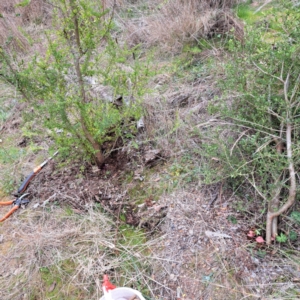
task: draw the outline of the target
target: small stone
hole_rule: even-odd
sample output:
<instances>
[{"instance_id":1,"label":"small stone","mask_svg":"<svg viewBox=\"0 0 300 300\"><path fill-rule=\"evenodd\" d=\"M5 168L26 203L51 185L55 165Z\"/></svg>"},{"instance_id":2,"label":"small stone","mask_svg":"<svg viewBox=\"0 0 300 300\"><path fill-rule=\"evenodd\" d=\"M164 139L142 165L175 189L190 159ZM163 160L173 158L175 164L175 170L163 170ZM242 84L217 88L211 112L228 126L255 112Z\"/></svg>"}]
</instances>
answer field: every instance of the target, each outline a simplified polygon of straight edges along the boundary
<instances>
[{"instance_id":1,"label":"small stone","mask_svg":"<svg viewBox=\"0 0 300 300\"><path fill-rule=\"evenodd\" d=\"M162 152L158 149L154 149L152 150L148 150L145 154L144 158L146 163L148 163L155 160L160 154Z\"/></svg>"},{"instance_id":2,"label":"small stone","mask_svg":"<svg viewBox=\"0 0 300 300\"><path fill-rule=\"evenodd\" d=\"M137 122L137 129L143 129L145 126L144 121L144 117L142 116Z\"/></svg>"},{"instance_id":3,"label":"small stone","mask_svg":"<svg viewBox=\"0 0 300 300\"><path fill-rule=\"evenodd\" d=\"M174 281L175 279L176 281L176 276L173 274L170 275L170 280Z\"/></svg>"}]
</instances>

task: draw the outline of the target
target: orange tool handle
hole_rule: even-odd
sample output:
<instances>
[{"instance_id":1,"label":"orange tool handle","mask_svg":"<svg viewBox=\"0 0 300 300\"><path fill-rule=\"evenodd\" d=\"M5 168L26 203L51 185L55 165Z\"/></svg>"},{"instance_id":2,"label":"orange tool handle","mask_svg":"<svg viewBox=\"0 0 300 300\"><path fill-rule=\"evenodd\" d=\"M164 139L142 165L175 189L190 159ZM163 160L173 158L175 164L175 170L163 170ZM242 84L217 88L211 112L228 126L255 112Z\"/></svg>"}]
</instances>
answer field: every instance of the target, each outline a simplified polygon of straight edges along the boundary
<instances>
[{"instance_id":1,"label":"orange tool handle","mask_svg":"<svg viewBox=\"0 0 300 300\"><path fill-rule=\"evenodd\" d=\"M14 201L12 200L13 201L0 202L0 205L9 205L13 204Z\"/></svg>"},{"instance_id":2,"label":"orange tool handle","mask_svg":"<svg viewBox=\"0 0 300 300\"><path fill-rule=\"evenodd\" d=\"M18 207L20 206L16 205L1 219L0 218L0 222L3 222L5 220L17 210L20 208Z\"/></svg>"}]
</instances>

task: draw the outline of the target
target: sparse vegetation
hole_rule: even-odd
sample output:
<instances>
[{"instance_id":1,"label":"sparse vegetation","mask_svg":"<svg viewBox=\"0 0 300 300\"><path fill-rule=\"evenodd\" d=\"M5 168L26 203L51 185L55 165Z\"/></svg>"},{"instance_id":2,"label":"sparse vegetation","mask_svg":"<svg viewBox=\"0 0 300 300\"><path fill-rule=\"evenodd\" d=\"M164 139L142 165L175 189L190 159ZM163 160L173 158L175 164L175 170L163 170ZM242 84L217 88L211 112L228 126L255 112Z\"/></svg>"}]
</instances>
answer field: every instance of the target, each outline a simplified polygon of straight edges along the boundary
<instances>
[{"instance_id":1,"label":"sparse vegetation","mask_svg":"<svg viewBox=\"0 0 300 300\"><path fill-rule=\"evenodd\" d=\"M232 178L241 178L250 184L262 199L268 203L268 211L266 229L266 241L268 245L278 234L278 216L285 212L295 203L297 186L296 181L296 175L298 151L297 143L298 95L299 86L298 59L299 44L297 30L299 19L297 9L294 9L292 3L279 3L280 8L269 10L268 22L273 22L277 17L277 10L281 11L281 16L290 16L282 20L282 27L277 26L277 31L272 34L277 36L275 45L261 39L271 29L254 26L250 27L247 39L243 45L229 40L229 47L234 54L232 63L228 68L227 79L224 84L224 88L228 96L218 109L225 118L224 125L228 124L229 128L233 123L238 126L234 134L227 139L217 141L223 145L218 146L214 155L218 156L223 165L225 174ZM238 94L232 97L233 91ZM291 37L294 41L291 47Z\"/></svg>"},{"instance_id":2,"label":"sparse vegetation","mask_svg":"<svg viewBox=\"0 0 300 300\"><path fill-rule=\"evenodd\" d=\"M49 0L13 1L3 0L0 5L0 201L11 200L22 179L46 158L59 148L59 154L31 182L28 189L30 202L25 210L20 209L0 225L0 287L0 299L100 299L102 295L101 277L106 272L114 284L139 289L147 300L208 299L223 300L225 295L230 299L299 299L299 228L300 222L298 188L299 151L298 147L299 83L299 13L294 1L182 0L100 0ZM0 207L0 218L9 207Z\"/></svg>"}]
</instances>

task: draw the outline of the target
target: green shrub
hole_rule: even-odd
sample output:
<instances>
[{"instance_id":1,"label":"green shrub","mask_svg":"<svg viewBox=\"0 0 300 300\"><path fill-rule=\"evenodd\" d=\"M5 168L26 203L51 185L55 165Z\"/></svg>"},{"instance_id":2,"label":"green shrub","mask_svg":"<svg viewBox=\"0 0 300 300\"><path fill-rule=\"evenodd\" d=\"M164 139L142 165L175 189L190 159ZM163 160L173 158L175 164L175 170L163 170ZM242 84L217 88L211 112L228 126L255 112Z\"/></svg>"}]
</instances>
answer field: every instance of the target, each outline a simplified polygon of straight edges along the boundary
<instances>
[{"instance_id":1,"label":"green shrub","mask_svg":"<svg viewBox=\"0 0 300 300\"><path fill-rule=\"evenodd\" d=\"M106 159L119 137L130 138L135 131L135 124L142 114L141 97L145 91L144 87L148 70L146 63L140 63L140 59L133 59L133 53L138 57L138 50L121 47L113 35L113 14L103 9L101 1L51 0L54 8L53 17L54 21L52 29L45 32L48 44L48 48L45 54L35 53L32 62L26 65L17 60L18 68L13 67L11 61L15 58L8 54L2 46L0 56L3 67L3 76L6 81L16 85L27 101L34 106L34 116L30 115L45 128L50 129L50 133L55 139L61 151L68 153L76 147L83 149L86 156L93 157L99 167ZM116 101L118 97L123 99L123 105Z\"/></svg>"},{"instance_id":2,"label":"green shrub","mask_svg":"<svg viewBox=\"0 0 300 300\"><path fill-rule=\"evenodd\" d=\"M224 171L218 173L219 178L225 177L240 181L242 185L251 184L256 194L269 203L269 207L267 219L267 243L271 242L271 234L275 237L277 233L277 217L295 202L296 187L295 172L299 167L299 118L300 108L298 103L300 95L300 63L299 56L300 48L299 31L300 14L298 9L289 1L280 1L278 6L268 12L267 20L271 23L277 20L280 12L281 26L277 31L259 25L246 28L247 33L244 44L230 39L229 56L232 58L226 67L226 78L223 83L224 98L216 103L211 109L221 115L223 119L223 124L219 131L219 136L210 147L216 149L214 154L220 161L220 167ZM264 38L271 31L276 40L276 44L272 44L269 40Z\"/></svg>"}]
</instances>

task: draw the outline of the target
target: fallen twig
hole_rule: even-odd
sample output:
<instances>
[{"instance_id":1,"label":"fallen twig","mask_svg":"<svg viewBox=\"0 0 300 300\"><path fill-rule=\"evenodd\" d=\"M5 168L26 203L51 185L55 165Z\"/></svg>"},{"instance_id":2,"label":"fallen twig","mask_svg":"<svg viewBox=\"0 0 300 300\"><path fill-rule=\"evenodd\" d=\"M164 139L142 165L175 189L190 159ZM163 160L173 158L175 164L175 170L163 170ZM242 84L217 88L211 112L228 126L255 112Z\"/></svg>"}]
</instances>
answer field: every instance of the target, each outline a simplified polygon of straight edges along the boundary
<instances>
[{"instance_id":1,"label":"fallen twig","mask_svg":"<svg viewBox=\"0 0 300 300\"><path fill-rule=\"evenodd\" d=\"M43 202L41 205L42 208L43 206L43 209L46 205L47 204L54 198L56 197L56 193L54 194L44 201Z\"/></svg>"}]
</instances>

